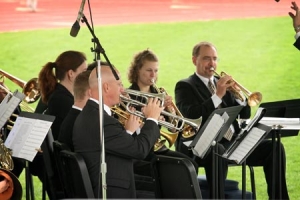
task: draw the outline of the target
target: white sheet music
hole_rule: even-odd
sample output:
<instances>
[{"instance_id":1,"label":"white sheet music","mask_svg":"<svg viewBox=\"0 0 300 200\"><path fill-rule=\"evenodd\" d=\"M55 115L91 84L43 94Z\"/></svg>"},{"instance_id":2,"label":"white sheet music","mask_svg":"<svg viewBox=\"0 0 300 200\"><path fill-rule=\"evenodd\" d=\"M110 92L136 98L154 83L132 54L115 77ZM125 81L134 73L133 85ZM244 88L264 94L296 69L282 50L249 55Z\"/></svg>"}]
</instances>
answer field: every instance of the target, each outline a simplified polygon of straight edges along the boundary
<instances>
[{"instance_id":1,"label":"white sheet music","mask_svg":"<svg viewBox=\"0 0 300 200\"><path fill-rule=\"evenodd\" d=\"M223 117L217 114L214 114L201 136L196 144L194 148L192 148L193 153L197 156L203 158L217 136L219 132L225 121Z\"/></svg>"},{"instance_id":2,"label":"white sheet music","mask_svg":"<svg viewBox=\"0 0 300 200\"><path fill-rule=\"evenodd\" d=\"M12 94L7 94L3 100L2 101L0 105L0 127L1 129L13 113L19 104L24 98L25 96L24 94L17 91L16 91Z\"/></svg>"},{"instance_id":3,"label":"white sheet music","mask_svg":"<svg viewBox=\"0 0 300 200\"><path fill-rule=\"evenodd\" d=\"M300 118L288 118L270 117L263 117L260 121L261 124L264 124L273 128L274 129L292 130L300 130Z\"/></svg>"},{"instance_id":4,"label":"white sheet music","mask_svg":"<svg viewBox=\"0 0 300 200\"><path fill-rule=\"evenodd\" d=\"M37 149L39 149L53 122L44 120L29 118L19 116L16 121L5 142L5 147L12 149L13 154L11 156L21 158L31 161L33 160L37 153Z\"/></svg>"},{"instance_id":5,"label":"white sheet music","mask_svg":"<svg viewBox=\"0 0 300 200\"><path fill-rule=\"evenodd\" d=\"M251 130L239 145L234 151L228 158L229 160L233 160L234 161L238 164L240 164L240 163L247 154L263 136L265 132L265 131L256 127L253 127Z\"/></svg>"}]
</instances>

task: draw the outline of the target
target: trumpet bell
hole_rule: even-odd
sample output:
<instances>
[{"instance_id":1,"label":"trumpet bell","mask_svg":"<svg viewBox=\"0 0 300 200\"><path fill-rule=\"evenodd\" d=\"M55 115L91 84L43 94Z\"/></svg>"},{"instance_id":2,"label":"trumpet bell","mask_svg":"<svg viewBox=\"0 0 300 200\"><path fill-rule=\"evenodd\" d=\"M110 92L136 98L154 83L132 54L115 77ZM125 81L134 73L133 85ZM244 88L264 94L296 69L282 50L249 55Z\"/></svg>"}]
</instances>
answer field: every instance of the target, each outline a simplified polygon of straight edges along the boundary
<instances>
[{"instance_id":1,"label":"trumpet bell","mask_svg":"<svg viewBox=\"0 0 300 200\"><path fill-rule=\"evenodd\" d=\"M32 103L38 100L40 96L40 93L38 89L38 80L37 78L33 78L31 79L25 84L23 88L23 92L25 95L25 101L28 103Z\"/></svg>"},{"instance_id":2,"label":"trumpet bell","mask_svg":"<svg viewBox=\"0 0 300 200\"><path fill-rule=\"evenodd\" d=\"M257 106L262 100L262 94L259 92L253 92L248 98L248 105L251 106Z\"/></svg>"}]
</instances>

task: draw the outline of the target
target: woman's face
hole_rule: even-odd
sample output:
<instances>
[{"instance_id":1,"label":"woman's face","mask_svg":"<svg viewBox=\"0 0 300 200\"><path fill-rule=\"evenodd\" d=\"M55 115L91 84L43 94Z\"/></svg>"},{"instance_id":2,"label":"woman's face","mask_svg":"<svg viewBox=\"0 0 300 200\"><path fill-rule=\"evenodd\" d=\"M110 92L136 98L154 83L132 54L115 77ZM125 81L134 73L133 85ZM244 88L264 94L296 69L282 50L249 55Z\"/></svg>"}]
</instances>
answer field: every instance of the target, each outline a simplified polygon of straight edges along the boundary
<instances>
[{"instance_id":1,"label":"woman's face","mask_svg":"<svg viewBox=\"0 0 300 200\"><path fill-rule=\"evenodd\" d=\"M139 69L138 76L138 85L145 86L149 86L153 84L156 81L158 73L159 65L159 63L155 61L145 61L141 69Z\"/></svg>"}]
</instances>

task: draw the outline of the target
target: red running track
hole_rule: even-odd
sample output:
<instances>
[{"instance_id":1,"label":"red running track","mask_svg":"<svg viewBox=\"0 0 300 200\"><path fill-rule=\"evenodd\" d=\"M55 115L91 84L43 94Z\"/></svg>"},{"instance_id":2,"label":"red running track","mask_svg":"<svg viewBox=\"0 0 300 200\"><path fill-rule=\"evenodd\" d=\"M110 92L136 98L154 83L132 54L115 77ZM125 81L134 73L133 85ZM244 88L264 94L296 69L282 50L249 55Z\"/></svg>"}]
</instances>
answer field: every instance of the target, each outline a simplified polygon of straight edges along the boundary
<instances>
[{"instance_id":1,"label":"red running track","mask_svg":"<svg viewBox=\"0 0 300 200\"><path fill-rule=\"evenodd\" d=\"M122 24L135 23L164 22L187 21L221 19L244 18L282 16L287 16L290 9L291 1L286 0L282 0L278 2L274 0L91 0L87 0L85 6L84 13L89 21L89 9L88 2L90 2L91 11L93 15L93 21L94 25ZM26 6L26 0L0 0L0 11L1 15L0 22L0 32L15 31L38 29L66 27L71 27L76 18L82 0L38 0L37 12L31 12Z\"/></svg>"}]
</instances>

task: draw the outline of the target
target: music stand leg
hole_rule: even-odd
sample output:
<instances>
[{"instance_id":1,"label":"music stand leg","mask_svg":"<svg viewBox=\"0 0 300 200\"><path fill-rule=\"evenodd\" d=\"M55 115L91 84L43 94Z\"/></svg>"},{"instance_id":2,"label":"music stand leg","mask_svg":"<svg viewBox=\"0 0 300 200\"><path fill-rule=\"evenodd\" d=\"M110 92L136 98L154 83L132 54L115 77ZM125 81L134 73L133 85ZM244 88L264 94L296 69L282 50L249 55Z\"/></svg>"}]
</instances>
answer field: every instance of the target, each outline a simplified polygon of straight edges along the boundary
<instances>
[{"instance_id":1,"label":"music stand leg","mask_svg":"<svg viewBox=\"0 0 300 200\"><path fill-rule=\"evenodd\" d=\"M25 172L26 188L26 199L30 200L34 200L34 191L33 184L32 175L30 174L29 165L28 161L26 159L25 164Z\"/></svg>"},{"instance_id":2,"label":"music stand leg","mask_svg":"<svg viewBox=\"0 0 300 200\"><path fill-rule=\"evenodd\" d=\"M276 158L276 154L275 156L276 148L276 143L275 134L272 134L272 149L273 147L272 152L273 150L272 159L272 167L273 165L272 172L272 194L271 199L274 199L275 197L275 180L276 172L275 174Z\"/></svg>"},{"instance_id":3,"label":"music stand leg","mask_svg":"<svg viewBox=\"0 0 300 200\"><path fill-rule=\"evenodd\" d=\"M242 165L242 199L245 199L246 194L245 196L246 191L245 193L246 189L246 161L244 161Z\"/></svg>"},{"instance_id":4,"label":"music stand leg","mask_svg":"<svg viewBox=\"0 0 300 200\"><path fill-rule=\"evenodd\" d=\"M217 171L216 168L216 159L215 155L216 149L216 145L212 147L212 170L213 168L212 173L212 189L211 187L212 191L212 199L216 199L217 195L216 197L216 180L215 176Z\"/></svg>"},{"instance_id":5,"label":"music stand leg","mask_svg":"<svg viewBox=\"0 0 300 200\"><path fill-rule=\"evenodd\" d=\"M282 160L281 155L281 136L280 131L276 131L277 140L278 154L278 185L279 189L278 187L279 193L279 199L282 199L281 180L282 179L281 174L281 158Z\"/></svg>"}]
</instances>

